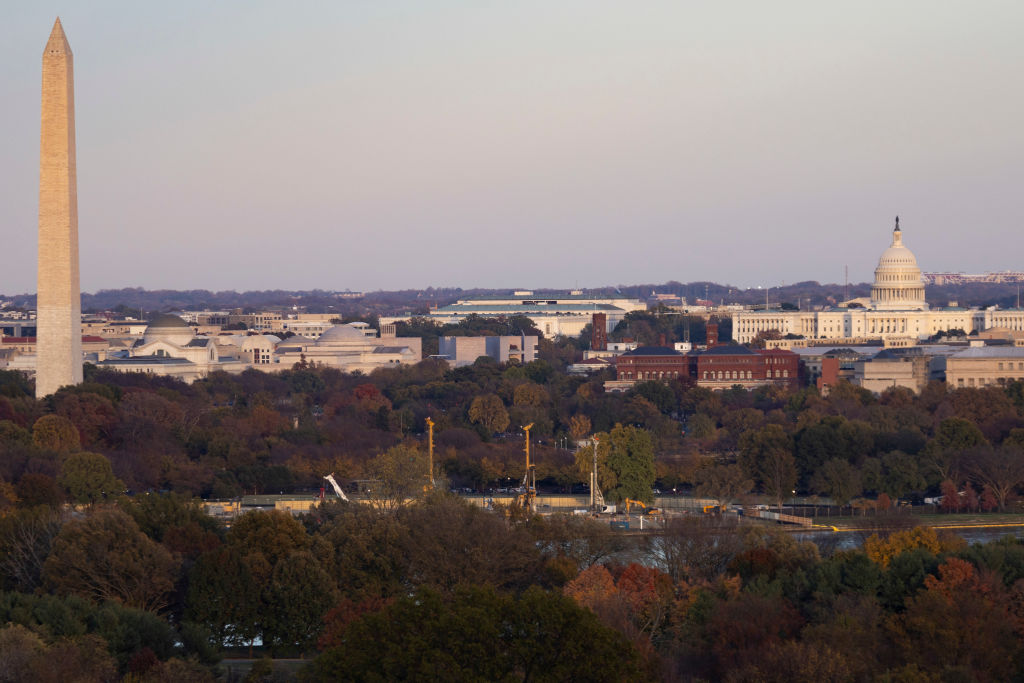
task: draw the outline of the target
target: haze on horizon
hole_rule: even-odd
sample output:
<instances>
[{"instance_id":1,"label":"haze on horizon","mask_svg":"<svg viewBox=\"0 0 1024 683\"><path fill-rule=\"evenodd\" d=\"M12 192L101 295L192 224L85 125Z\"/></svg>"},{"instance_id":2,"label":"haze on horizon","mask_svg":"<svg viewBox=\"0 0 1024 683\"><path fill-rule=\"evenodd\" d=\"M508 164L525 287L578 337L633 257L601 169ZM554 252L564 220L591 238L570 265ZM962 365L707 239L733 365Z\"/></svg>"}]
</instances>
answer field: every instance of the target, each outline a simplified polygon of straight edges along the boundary
<instances>
[{"instance_id":1,"label":"haze on horizon","mask_svg":"<svg viewBox=\"0 0 1024 683\"><path fill-rule=\"evenodd\" d=\"M925 271L1023 269L1024 57L1024 6L1014 2L649 2L632 4L591 0L501 3L435 2L182 2L166 5L107 0L58 6L6 1L0 13L0 225L4 246L0 293L35 291L40 60L55 15L59 13L75 56L79 216L83 291L134 286L180 289L395 289L428 287L588 287L619 283L711 280L743 287L809 280L839 283L848 264L851 282L868 281L898 212L906 241Z\"/></svg>"}]
</instances>

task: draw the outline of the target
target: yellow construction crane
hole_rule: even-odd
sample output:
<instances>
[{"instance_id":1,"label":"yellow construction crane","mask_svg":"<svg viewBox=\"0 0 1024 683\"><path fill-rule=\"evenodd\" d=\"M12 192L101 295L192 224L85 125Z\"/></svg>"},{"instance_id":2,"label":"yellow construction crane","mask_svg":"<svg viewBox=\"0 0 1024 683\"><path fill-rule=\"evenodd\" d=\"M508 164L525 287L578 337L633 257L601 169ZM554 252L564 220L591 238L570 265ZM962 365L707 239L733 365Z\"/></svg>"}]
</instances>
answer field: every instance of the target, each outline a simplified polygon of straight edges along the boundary
<instances>
[{"instance_id":1,"label":"yellow construction crane","mask_svg":"<svg viewBox=\"0 0 1024 683\"><path fill-rule=\"evenodd\" d=\"M530 437L529 432L535 424L531 423L522 427L525 434L525 462L526 464L524 477L522 485L524 492L519 498L521 504L532 512L536 512L536 490L535 467L530 458Z\"/></svg>"},{"instance_id":2,"label":"yellow construction crane","mask_svg":"<svg viewBox=\"0 0 1024 683\"><path fill-rule=\"evenodd\" d=\"M426 417L426 424L428 431L428 466L427 481L428 483L424 490L435 488L434 473L433 456L434 448L433 433L434 423L430 417Z\"/></svg>"}]
</instances>

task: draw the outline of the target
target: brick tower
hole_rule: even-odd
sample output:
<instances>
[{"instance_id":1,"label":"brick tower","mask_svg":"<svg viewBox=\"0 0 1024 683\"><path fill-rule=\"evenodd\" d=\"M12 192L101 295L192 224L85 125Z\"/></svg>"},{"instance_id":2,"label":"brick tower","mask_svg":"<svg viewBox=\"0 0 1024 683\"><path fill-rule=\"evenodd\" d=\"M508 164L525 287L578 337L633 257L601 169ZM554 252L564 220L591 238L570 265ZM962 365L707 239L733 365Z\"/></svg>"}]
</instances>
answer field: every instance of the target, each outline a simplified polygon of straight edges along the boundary
<instances>
[{"instance_id":1,"label":"brick tower","mask_svg":"<svg viewBox=\"0 0 1024 683\"><path fill-rule=\"evenodd\" d=\"M81 383L83 376L81 342L81 308L79 271L74 102L72 53L58 17L43 52L42 79L38 254L36 396L40 398L53 393L62 386Z\"/></svg>"},{"instance_id":2,"label":"brick tower","mask_svg":"<svg viewBox=\"0 0 1024 683\"><path fill-rule=\"evenodd\" d=\"M708 349L713 348L719 345L718 330L718 323L708 322L706 325L706 345Z\"/></svg>"},{"instance_id":3,"label":"brick tower","mask_svg":"<svg viewBox=\"0 0 1024 683\"><path fill-rule=\"evenodd\" d=\"M592 325L591 348L593 350L603 351L607 350L607 315L604 313L594 313L592 316Z\"/></svg>"}]
</instances>

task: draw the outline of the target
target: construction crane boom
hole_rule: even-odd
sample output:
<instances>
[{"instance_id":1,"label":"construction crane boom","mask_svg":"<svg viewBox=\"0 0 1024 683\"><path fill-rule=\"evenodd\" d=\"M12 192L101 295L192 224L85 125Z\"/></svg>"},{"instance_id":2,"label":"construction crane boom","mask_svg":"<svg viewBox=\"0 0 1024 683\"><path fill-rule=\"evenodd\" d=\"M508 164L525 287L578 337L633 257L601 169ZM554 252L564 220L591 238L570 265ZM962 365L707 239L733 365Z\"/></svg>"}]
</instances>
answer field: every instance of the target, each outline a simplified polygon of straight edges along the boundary
<instances>
[{"instance_id":1,"label":"construction crane boom","mask_svg":"<svg viewBox=\"0 0 1024 683\"><path fill-rule=\"evenodd\" d=\"M426 425L428 429L428 470L427 477L429 490L435 487L433 459L434 450L433 429L435 424L431 418L427 416L426 421Z\"/></svg>"},{"instance_id":2,"label":"construction crane boom","mask_svg":"<svg viewBox=\"0 0 1024 683\"><path fill-rule=\"evenodd\" d=\"M530 431L534 425L531 423L522 427L525 433L525 457L526 465L523 483L523 488L524 492L521 499L525 507L529 508L532 512L536 512L536 484L535 465L531 462L530 455Z\"/></svg>"},{"instance_id":3,"label":"construction crane boom","mask_svg":"<svg viewBox=\"0 0 1024 683\"><path fill-rule=\"evenodd\" d=\"M346 502L350 502L349 498L345 494L335 479L333 473L325 476L324 479L328 481L332 486L334 490L340 499Z\"/></svg>"}]
</instances>

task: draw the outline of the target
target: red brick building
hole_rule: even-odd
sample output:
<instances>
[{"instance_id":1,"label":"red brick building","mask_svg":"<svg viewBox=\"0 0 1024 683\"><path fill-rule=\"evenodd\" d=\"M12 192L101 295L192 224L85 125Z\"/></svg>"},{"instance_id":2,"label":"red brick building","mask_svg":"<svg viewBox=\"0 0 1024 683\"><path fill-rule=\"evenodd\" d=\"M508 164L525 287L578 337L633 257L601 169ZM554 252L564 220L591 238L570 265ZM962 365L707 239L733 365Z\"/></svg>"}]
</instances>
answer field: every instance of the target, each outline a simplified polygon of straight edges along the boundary
<instances>
[{"instance_id":1,"label":"red brick building","mask_svg":"<svg viewBox=\"0 0 1024 683\"><path fill-rule=\"evenodd\" d=\"M787 350L752 350L742 346L720 345L703 351L693 352L687 355L688 372L697 382L698 386L714 389L725 389L737 385L748 388L772 384L777 384L795 388L799 385L799 356Z\"/></svg>"},{"instance_id":2,"label":"red brick building","mask_svg":"<svg viewBox=\"0 0 1024 683\"><path fill-rule=\"evenodd\" d=\"M669 347L655 346L657 347L639 347L616 357L616 379L621 381L671 380L688 375L686 358L683 354Z\"/></svg>"}]
</instances>

